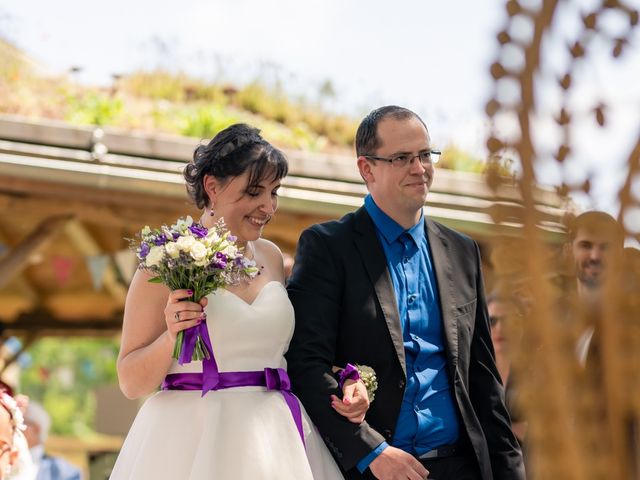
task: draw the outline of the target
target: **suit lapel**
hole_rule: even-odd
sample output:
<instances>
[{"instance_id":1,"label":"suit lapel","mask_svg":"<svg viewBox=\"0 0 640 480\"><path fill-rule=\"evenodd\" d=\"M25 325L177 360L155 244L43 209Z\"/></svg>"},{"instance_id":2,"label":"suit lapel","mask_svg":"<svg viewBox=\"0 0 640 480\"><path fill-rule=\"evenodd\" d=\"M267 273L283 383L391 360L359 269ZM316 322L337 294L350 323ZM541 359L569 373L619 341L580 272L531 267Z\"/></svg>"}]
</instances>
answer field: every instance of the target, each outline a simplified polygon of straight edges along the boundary
<instances>
[{"instance_id":1,"label":"suit lapel","mask_svg":"<svg viewBox=\"0 0 640 480\"><path fill-rule=\"evenodd\" d=\"M454 288L454 280L452 266L450 260L453 254L443 233L435 222L430 219L425 219L429 244L431 249L432 259L436 276L440 301L440 307L443 323L443 327L445 338L448 361L452 374L457 364L458 352L458 337L457 324L455 316L455 308L456 306Z\"/></svg>"},{"instance_id":2,"label":"suit lapel","mask_svg":"<svg viewBox=\"0 0 640 480\"><path fill-rule=\"evenodd\" d=\"M384 252L377 237L373 223L365 209L361 207L355 214L355 232L354 241L363 261L368 276L373 286L394 346L403 370L406 376L406 369L403 337L395 295L391 278L388 269Z\"/></svg>"}]
</instances>

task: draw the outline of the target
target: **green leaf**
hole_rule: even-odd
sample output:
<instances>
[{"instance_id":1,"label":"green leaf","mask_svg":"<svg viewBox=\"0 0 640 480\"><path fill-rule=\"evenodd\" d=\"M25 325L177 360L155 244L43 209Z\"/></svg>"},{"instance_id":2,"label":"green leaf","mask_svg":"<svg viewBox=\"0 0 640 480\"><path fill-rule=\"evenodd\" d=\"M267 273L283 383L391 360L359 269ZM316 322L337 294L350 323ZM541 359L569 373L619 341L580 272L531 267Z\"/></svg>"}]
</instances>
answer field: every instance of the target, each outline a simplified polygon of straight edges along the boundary
<instances>
[{"instance_id":1,"label":"green leaf","mask_svg":"<svg viewBox=\"0 0 640 480\"><path fill-rule=\"evenodd\" d=\"M150 283L163 283L163 281L161 277L154 277L150 279L147 281Z\"/></svg>"}]
</instances>

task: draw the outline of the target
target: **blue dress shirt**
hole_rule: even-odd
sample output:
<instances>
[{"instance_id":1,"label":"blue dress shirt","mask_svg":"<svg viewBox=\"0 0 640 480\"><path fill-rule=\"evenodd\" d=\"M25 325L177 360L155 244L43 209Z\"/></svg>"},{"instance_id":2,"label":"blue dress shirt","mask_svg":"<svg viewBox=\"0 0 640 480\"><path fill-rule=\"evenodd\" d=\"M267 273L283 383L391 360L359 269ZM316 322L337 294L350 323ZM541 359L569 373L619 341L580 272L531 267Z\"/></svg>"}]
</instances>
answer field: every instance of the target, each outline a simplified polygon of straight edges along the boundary
<instances>
[{"instance_id":1,"label":"blue dress shirt","mask_svg":"<svg viewBox=\"0 0 640 480\"><path fill-rule=\"evenodd\" d=\"M382 211L369 194L363 203L375 226L376 233L384 251L396 298L404 342L407 376L407 382L392 445L414 455L418 456L440 446L457 442L459 433L459 425L451 387L448 377L442 323L437 286L423 215L416 225L406 230ZM362 473L368 466L388 445L384 442L356 465Z\"/></svg>"}]
</instances>

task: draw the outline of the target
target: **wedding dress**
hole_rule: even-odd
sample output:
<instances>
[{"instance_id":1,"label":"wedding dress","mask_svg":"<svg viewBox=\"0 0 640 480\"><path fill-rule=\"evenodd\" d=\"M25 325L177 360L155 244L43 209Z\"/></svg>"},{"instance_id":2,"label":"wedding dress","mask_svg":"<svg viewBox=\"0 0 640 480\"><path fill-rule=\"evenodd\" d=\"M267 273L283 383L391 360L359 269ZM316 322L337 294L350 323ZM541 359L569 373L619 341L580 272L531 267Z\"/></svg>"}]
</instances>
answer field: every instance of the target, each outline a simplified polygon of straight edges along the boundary
<instances>
[{"instance_id":1,"label":"wedding dress","mask_svg":"<svg viewBox=\"0 0 640 480\"><path fill-rule=\"evenodd\" d=\"M111 480L255 480L334 480L344 478L297 398L289 396L300 407L299 416L304 442L294 419L293 408L287 404L285 393L262 386L241 386L207 392L203 397L201 390L162 390L147 399L138 414L124 443L111 475ZM294 313L285 289L278 281L271 281L264 286L251 304L223 288L209 295L206 310L208 331L219 372L258 372L266 369L286 369L284 356L294 329ZM179 365L175 360L168 374L202 372L202 361Z\"/></svg>"}]
</instances>

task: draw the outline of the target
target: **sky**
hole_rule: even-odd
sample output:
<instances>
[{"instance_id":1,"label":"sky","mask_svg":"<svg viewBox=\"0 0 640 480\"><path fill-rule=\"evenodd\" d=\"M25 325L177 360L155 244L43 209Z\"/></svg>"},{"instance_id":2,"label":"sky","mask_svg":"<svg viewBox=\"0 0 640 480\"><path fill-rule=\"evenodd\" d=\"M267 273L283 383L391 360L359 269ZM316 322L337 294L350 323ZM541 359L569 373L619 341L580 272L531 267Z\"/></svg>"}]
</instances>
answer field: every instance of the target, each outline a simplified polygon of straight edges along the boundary
<instances>
[{"instance_id":1,"label":"sky","mask_svg":"<svg viewBox=\"0 0 640 480\"><path fill-rule=\"evenodd\" d=\"M498 56L497 32L506 25L505 0L269 0L183 0L179 3L162 0L112 0L100 3L75 0L0 0L0 33L57 73L76 65L82 68L78 81L108 85L112 74L159 67L188 72L206 79L246 82L258 76L269 83L279 81L288 92L314 100L323 81L330 80L337 94L329 104L332 109L359 117L377 106L391 103L405 106L419 113L428 125L435 145L455 144L482 157L486 154L485 139L488 125L483 108L491 95L492 83L488 67ZM564 178L577 183L591 177L593 188L591 196L575 197L581 208L601 208L617 216L616 194L626 175L625 161L640 132L640 36L636 31L629 51L618 61L612 61L606 42L595 43L595 57L577 71L571 98L576 124L574 153L561 169L551 161L543 162L536 173L543 184L556 185ZM567 40L580 26L579 12L595 4L597 0L577 0L565 2L545 43L545 62L537 79L539 83L535 141L542 158L549 158L559 138L552 118L560 99L556 80L567 64ZM596 100L608 102L607 130L596 129L589 111ZM613 32L621 32L625 25L623 18L605 17L605 25ZM516 24L514 34L527 37L528 25ZM640 210L631 217L640 231ZM640 0L626 0L629 5L640 8ZM537 6L537 0L521 0L523 4ZM519 59L517 54L507 58L517 66ZM640 199L640 179L635 187Z\"/></svg>"}]
</instances>

